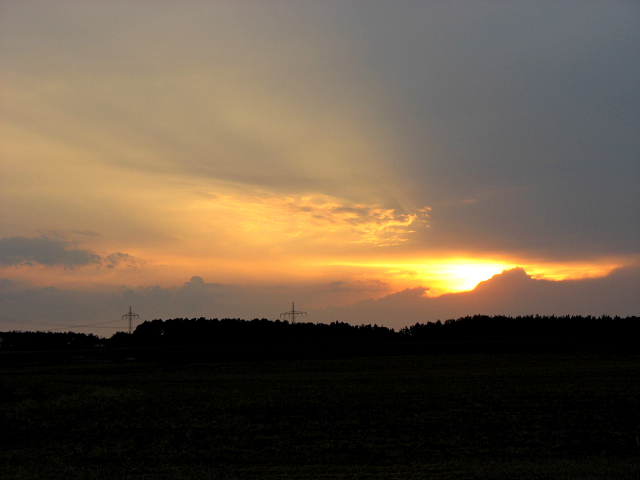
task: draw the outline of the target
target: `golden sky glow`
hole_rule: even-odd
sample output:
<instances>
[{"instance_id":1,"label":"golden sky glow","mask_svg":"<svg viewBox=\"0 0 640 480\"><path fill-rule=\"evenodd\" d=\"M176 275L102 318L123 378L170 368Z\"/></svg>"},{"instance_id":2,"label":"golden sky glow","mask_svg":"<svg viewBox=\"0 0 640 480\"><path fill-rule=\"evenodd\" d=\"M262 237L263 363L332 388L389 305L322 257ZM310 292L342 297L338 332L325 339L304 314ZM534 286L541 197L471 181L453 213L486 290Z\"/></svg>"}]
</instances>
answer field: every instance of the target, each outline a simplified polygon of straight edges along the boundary
<instances>
[{"instance_id":1,"label":"golden sky glow","mask_svg":"<svg viewBox=\"0 0 640 480\"><path fill-rule=\"evenodd\" d=\"M23 305L33 304L32 318L47 317L47 306L55 305L53 321L103 308L120 309L137 300L158 316L179 315L182 308L196 315L268 316L295 300L317 309L379 299L421 287L428 298L466 291L506 270L521 267L534 279L564 286L610 276L640 264L637 138L638 104L638 21L626 3L590 4L577 13L570 1L549 5L479 5L470 10L458 4L407 2L396 8L386 2L250 3L251 7L228 2L56 2L3 1L0 23L1 108L0 283L8 311L0 322L21 322ZM38 304L36 292L46 292L47 300Z\"/></svg>"}]
</instances>

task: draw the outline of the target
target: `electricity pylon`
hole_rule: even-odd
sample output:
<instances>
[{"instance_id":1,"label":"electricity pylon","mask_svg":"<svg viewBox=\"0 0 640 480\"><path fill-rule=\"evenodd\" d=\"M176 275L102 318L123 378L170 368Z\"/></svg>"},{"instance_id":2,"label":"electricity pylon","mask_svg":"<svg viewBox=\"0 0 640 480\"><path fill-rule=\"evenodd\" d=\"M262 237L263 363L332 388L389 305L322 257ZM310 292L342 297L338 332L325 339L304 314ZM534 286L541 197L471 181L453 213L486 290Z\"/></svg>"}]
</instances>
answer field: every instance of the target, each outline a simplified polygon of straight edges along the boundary
<instances>
[{"instance_id":1,"label":"electricity pylon","mask_svg":"<svg viewBox=\"0 0 640 480\"><path fill-rule=\"evenodd\" d=\"M292 307L291 311L285 312L280 314L280 318L285 317L285 318L289 317L291 320L291 324L295 323L296 319L297 316L301 316L302 315L306 316L308 312L300 311L296 311L294 306L294 302L292 302Z\"/></svg>"},{"instance_id":2,"label":"electricity pylon","mask_svg":"<svg viewBox=\"0 0 640 480\"><path fill-rule=\"evenodd\" d=\"M126 315L122 315L122 319L128 318L129 330L129 334L133 333L132 332L132 319L136 319L139 318L139 315L132 312L132 309L130 305L129 311Z\"/></svg>"}]
</instances>

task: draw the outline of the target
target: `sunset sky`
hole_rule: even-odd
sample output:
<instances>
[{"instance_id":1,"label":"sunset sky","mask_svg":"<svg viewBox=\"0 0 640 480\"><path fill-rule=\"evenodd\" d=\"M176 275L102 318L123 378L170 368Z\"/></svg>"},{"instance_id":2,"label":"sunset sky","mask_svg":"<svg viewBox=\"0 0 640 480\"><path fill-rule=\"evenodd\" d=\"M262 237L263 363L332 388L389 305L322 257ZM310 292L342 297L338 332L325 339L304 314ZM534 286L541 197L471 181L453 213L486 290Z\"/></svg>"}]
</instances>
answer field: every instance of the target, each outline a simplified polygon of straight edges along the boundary
<instances>
[{"instance_id":1,"label":"sunset sky","mask_svg":"<svg viewBox=\"0 0 640 480\"><path fill-rule=\"evenodd\" d=\"M58 1L4 0L0 5L0 330L76 330L108 335L126 328L120 317L131 307L144 319L183 317L276 318L294 302L314 322L342 321L400 326L469 314L545 314L640 315L640 5L631 1L462 2L314 1Z\"/></svg>"}]
</instances>

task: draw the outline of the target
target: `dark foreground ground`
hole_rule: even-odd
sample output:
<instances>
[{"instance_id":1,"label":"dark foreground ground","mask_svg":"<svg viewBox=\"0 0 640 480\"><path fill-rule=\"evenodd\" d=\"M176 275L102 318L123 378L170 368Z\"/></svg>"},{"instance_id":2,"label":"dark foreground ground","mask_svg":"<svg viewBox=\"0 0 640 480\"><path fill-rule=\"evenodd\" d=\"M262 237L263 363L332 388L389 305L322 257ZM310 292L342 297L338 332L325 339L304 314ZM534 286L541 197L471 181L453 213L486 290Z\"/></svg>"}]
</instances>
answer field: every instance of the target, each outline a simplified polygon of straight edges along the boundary
<instances>
[{"instance_id":1,"label":"dark foreground ground","mask_svg":"<svg viewBox=\"0 0 640 480\"><path fill-rule=\"evenodd\" d=\"M640 355L596 354L484 354L480 353L331 359L169 364L131 362L82 364L64 366L28 365L0 366L0 478L5 479L538 479L640 479Z\"/></svg>"}]
</instances>

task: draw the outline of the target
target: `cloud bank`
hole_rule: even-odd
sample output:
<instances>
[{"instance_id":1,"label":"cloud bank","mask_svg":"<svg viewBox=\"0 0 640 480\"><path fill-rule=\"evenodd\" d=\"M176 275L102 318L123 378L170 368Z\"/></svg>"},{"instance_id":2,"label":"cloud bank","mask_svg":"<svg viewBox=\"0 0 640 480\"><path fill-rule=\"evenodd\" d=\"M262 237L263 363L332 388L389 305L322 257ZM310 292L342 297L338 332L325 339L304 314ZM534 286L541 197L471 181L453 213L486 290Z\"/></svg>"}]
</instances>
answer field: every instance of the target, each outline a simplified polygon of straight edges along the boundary
<instances>
[{"instance_id":1,"label":"cloud bank","mask_svg":"<svg viewBox=\"0 0 640 480\"><path fill-rule=\"evenodd\" d=\"M409 324L448 319L477 314L494 315L614 315L627 316L640 314L640 267L628 267L615 270L605 277L577 280L553 281L533 278L521 268L511 269L480 283L472 291L446 294L438 297L427 297L428 287L411 288L376 300L366 300L347 306L320 310L314 313L325 321L338 320L354 323L376 323L395 328L400 328Z\"/></svg>"}]
</instances>

